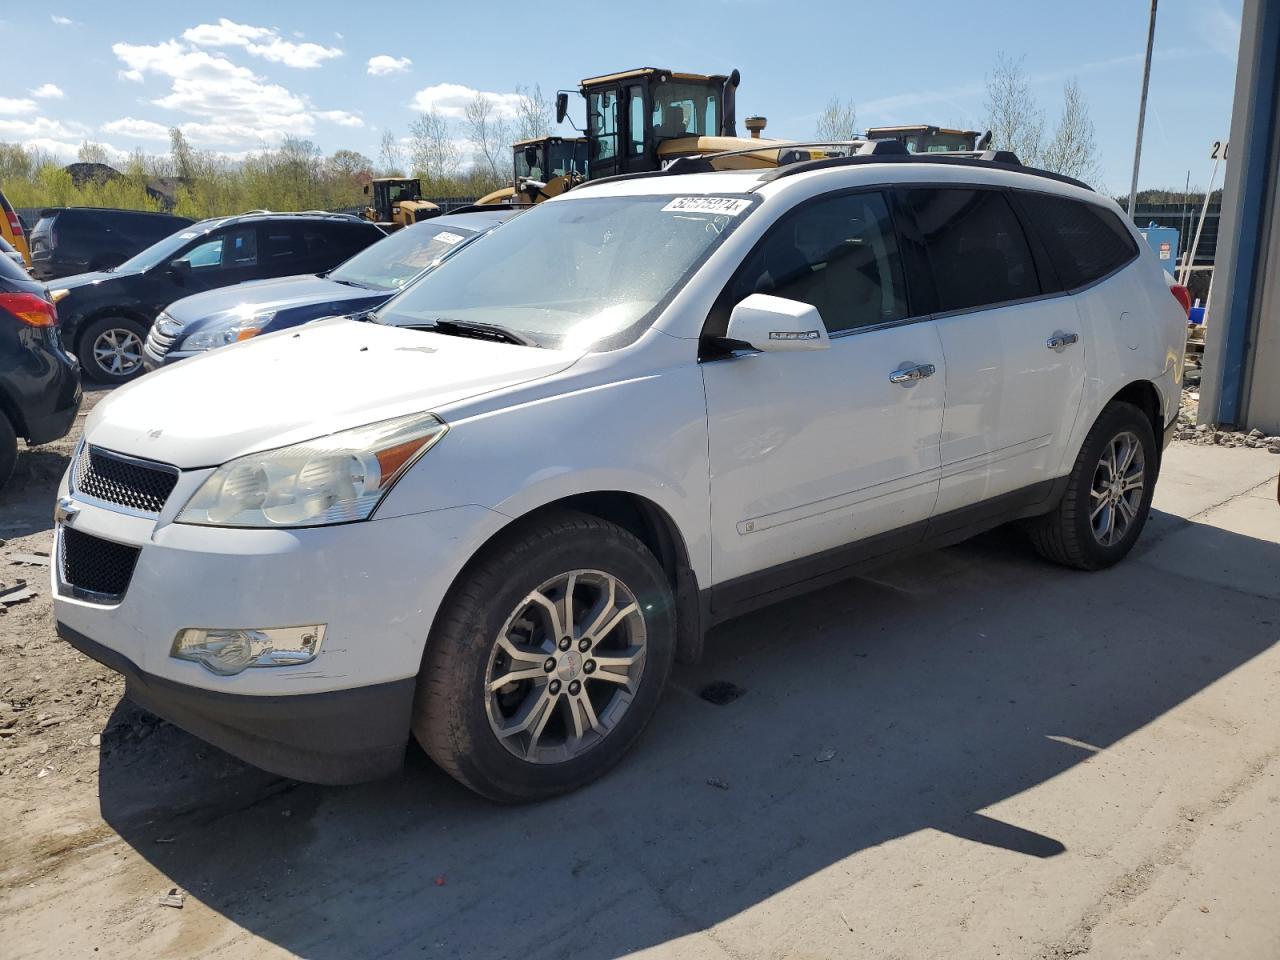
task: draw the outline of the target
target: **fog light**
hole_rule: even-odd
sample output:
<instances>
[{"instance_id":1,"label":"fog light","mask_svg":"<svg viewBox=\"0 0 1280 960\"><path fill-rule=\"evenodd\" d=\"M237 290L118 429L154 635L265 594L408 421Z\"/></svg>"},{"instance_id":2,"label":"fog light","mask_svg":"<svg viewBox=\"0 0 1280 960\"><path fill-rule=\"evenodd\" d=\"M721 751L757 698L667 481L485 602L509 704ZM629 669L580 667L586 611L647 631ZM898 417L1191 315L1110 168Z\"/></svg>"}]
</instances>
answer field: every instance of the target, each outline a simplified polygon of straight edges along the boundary
<instances>
[{"instance_id":1,"label":"fog light","mask_svg":"<svg viewBox=\"0 0 1280 960\"><path fill-rule=\"evenodd\" d=\"M237 674L249 667L287 666L307 663L315 658L322 643L326 627L322 625L264 629L222 629L186 628L177 633L170 656L198 663L216 674L227 676Z\"/></svg>"}]
</instances>

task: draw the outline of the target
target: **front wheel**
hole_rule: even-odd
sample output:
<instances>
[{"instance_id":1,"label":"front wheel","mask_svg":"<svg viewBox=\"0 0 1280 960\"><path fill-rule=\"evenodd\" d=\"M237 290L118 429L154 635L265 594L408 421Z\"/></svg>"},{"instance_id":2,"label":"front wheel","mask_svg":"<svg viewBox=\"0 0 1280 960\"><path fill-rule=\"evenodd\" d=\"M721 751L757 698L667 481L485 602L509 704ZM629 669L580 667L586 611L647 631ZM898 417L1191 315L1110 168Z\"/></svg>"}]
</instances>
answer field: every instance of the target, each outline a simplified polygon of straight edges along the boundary
<instances>
[{"instance_id":1,"label":"front wheel","mask_svg":"<svg viewBox=\"0 0 1280 960\"><path fill-rule=\"evenodd\" d=\"M143 344L148 332L147 328L136 320L125 317L106 317L95 321L86 328L80 339L79 359L87 376L100 383L117 384L129 381L145 372L143 364Z\"/></svg>"},{"instance_id":2,"label":"front wheel","mask_svg":"<svg viewBox=\"0 0 1280 960\"><path fill-rule=\"evenodd\" d=\"M445 603L429 640L415 698L413 731L420 744L436 763L465 785L491 799L508 802L533 800L572 790L599 777L623 756L651 718L672 665L675 646L674 600L667 578L651 552L629 532L602 519L566 511L533 521L500 540L466 570Z\"/></svg>"},{"instance_id":3,"label":"front wheel","mask_svg":"<svg viewBox=\"0 0 1280 960\"><path fill-rule=\"evenodd\" d=\"M1158 454L1151 422L1139 408L1126 402L1114 402L1103 411L1084 441L1061 501L1051 513L1030 522L1031 541L1040 554L1053 562L1083 570L1098 570L1115 564L1131 550L1147 521L1158 472Z\"/></svg>"}]
</instances>

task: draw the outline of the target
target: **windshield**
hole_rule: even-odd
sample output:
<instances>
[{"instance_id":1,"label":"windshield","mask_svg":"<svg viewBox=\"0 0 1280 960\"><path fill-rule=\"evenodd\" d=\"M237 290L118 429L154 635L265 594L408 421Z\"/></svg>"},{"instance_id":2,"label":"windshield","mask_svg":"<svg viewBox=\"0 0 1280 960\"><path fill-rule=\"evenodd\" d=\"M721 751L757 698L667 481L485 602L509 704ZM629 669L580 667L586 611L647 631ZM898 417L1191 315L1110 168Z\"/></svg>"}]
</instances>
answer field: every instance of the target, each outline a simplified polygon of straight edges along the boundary
<instances>
[{"instance_id":1,"label":"windshield","mask_svg":"<svg viewBox=\"0 0 1280 960\"><path fill-rule=\"evenodd\" d=\"M652 125L655 135L659 140L693 135L719 135L721 124L718 87L703 83L688 83L675 81L655 85L653 89Z\"/></svg>"},{"instance_id":2,"label":"windshield","mask_svg":"<svg viewBox=\"0 0 1280 960\"><path fill-rule=\"evenodd\" d=\"M329 279L376 289L391 290L399 289L476 235L477 231L462 227L429 222L398 231L375 243L343 263L328 274Z\"/></svg>"},{"instance_id":3,"label":"windshield","mask_svg":"<svg viewBox=\"0 0 1280 960\"><path fill-rule=\"evenodd\" d=\"M392 300L379 313L379 321L400 326L428 325L439 319L501 326L545 346L584 350L604 343L614 347L635 338L654 318L659 308L751 208L753 200L741 197L627 196L571 199L538 205L472 244Z\"/></svg>"},{"instance_id":4,"label":"windshield","mask_svg":"<svg viewBox=\"0 0 1280 960\"><path fill-rule=\"evenodd\" d=\"M546 182L556 177L574 173L585 175L587 167L585 141L546 141L515 148L515 172L517 180L532 179L541 182Z\"/></svg>"},{"instance_id":5,"label":"windshield","mask_svg":"<svg viewBox=\"0 0 1280 960\"><path fill-rule=\"evenodd\" d=\"M194 240L203 235L218 224L214 223L206 228L198 227L189 228L170 235L143 250L131 258L113 268L112 272L130 272L147 270L169 259Z\"/></svg>"}]
</instances>

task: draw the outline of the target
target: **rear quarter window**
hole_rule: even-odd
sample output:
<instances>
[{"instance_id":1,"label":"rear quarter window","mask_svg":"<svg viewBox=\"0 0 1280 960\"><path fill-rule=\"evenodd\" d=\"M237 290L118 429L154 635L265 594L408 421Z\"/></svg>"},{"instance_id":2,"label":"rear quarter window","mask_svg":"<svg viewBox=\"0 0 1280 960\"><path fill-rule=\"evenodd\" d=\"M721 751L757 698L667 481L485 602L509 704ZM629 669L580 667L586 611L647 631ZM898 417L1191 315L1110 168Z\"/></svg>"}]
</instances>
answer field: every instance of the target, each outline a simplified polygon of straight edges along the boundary
<instances>
[{"instance_id":1,"label":"rear quarter window","mask_svg":"<svg viewBox=\"0 0 1280 960\"><path fill-rule=\"evenodd\" d=\"M1108 276L1134 259L1138 252L1137 244L1119 218L1113 212L1086 202L1044 194L1019 192L1018 199L1033 230L1037 233L1049 254L1062 286L1069 290L1083 286Z\"/></svg>"}]
</instances>

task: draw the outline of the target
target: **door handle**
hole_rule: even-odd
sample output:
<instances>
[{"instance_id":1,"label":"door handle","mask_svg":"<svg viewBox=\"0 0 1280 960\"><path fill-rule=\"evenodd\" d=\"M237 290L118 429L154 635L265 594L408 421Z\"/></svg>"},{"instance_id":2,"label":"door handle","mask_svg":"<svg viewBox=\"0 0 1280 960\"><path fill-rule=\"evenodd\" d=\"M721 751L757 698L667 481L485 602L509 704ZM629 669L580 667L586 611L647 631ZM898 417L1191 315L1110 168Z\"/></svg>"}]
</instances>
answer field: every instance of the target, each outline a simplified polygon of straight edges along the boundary
<instances>
[{"instance_id":1,"label":"door handle","mask_svg":"<svg viewBox=\"0 0 1280 960\"><path fill-rule=\"evenodd\" d=\"M1068 346L1077 343L1079 339L1078 335L1074 333L1056 333L1046 340L1046 347L1057 352L1061 352Z\"/></svg>"},{"instance_id":2,"label":"door handle","mask_svg":"<svg viewBox=\"0 0 1280 960\"><path fill-rule=\"evenodd\" d=\"M936 365L929 363L902 367L892 373L889 378L890 383L906 386L933 375L936 371Z\"/></svg>"}]
</instances>

